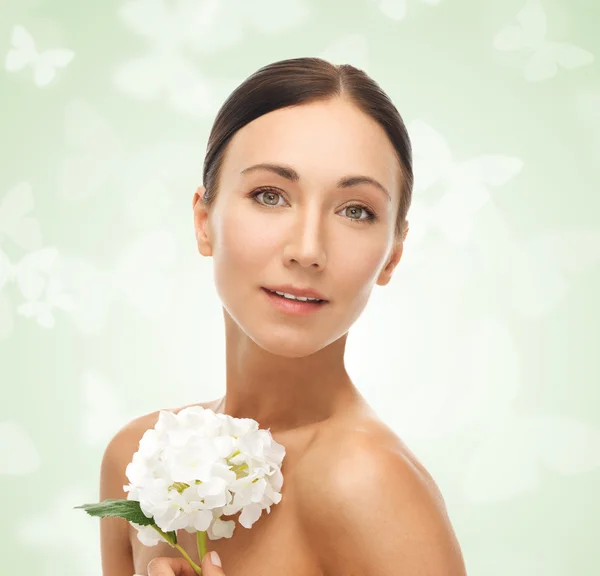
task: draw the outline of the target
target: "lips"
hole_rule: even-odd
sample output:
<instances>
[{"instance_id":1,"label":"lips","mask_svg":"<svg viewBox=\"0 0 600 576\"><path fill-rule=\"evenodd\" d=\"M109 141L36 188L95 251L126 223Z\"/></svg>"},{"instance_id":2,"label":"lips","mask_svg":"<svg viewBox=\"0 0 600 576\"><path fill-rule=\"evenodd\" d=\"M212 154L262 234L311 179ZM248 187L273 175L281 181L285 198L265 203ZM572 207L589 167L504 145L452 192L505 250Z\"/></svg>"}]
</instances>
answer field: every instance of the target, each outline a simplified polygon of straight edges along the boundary
<instances>
[{"instance_id":1,"label":"lips","mask_svg":"<svg viewBox=\"0 0 600 576\"><path fill-rule=\"evenodd\" d=\"M262 290L271 304L278 312L293 316L309 316L313 314L327 306L327 301L304 301L287 298L279 295L263 287Z\"/></svg>"},{"instance_id":2,"label":"lips","mask_svg":"<svg viewBox=\"0 0 600 576\"><path fill-rule=\"evenodd\" d=\"M313 305L324 304L328 301L322 299L316 300L303 300L299 299L295 300L281 295L276 293L276 292L266 288L261 288L266 292L272 296L285 300L289 302L297 302L303 304L311 304ZM306 298L312 298L311 296ZM283 292L282 290L278 292ZM290 294L289 292L285 294Z\"/></svg>"},{"instance_id":3,"label":"lips","mask_svg":"<svg viewBox=\"0 0 600 576\"><path fill-rule=\"evenodd\" d=\"M326 302L328 301L323 294L312 288L302 288L291 285L285 285L273 286L269 286L263 287L267 290L280 292L293 295L293 296L302 297L314 298L322 300Z\"/></svg>"}]
</instances>

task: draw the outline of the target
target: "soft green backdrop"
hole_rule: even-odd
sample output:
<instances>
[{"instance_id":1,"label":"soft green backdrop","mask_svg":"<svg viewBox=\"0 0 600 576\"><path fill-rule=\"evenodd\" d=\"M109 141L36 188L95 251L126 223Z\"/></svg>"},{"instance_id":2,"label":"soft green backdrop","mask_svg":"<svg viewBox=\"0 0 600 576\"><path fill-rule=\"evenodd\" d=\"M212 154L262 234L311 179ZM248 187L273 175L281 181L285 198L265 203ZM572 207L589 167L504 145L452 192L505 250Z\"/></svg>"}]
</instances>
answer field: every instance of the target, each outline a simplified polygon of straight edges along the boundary
<instances>
[{"instance_id":1,"label":"soft green backdrop","mask_svg":"<svg viewBox=\"0 0 600 576\"><path fill-rule=\"evenodd\" d=\"M364 68L387 91L407 122L415 147L416 187L404 257L390 286L375 289L368 308L350 333L346 364L367 399L425 463L442 489L471 576L597 576L600 572L600 362L599 358L600 230L600 77L598 64L600 9L594 0L351 0L148 0L92 2L28 0L1 0L0 5L0 153L0 502L0 573L48 576L100 576L98 521L71 507L98 499L99 464L106 443L122 424L148 411L216 398L224 392L224 345L221 307L212 282L212 261L198 255L193 237L191 195L200 181L207 136L217 110L231 90L262 65L284 58L311 55Z\"/></svg>"}]
</instances>

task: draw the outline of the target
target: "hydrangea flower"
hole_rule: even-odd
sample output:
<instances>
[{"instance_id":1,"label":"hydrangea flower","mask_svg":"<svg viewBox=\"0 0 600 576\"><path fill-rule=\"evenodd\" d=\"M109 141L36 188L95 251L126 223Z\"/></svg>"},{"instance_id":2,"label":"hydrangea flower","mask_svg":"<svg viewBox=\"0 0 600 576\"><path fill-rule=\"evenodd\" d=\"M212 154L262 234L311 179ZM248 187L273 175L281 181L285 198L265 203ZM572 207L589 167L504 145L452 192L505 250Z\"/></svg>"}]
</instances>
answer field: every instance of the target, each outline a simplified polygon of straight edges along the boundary
<instances>
[{"instance_id":1,"label":"hydrangea flower","mask_svg":"<svg viewBox=\"0 0 600 576\"><path fill-rule=\"evenodd\" d=\"M283 479L281 467L285 452L285 447L274 441L269 431L260 429L256 421L248 418L236 418L197 406L184 408L176 414L169 411L161 411L155 427L146 431L140 441L138 450L125 470L130 483L122 487L127 494L127 500L106 500L100 503L78 506L94 517L117 516L127 519L137 530L138 539L146 546L153 546L163 541L175 547L186 557L197 573L201 575L201 568L193 562L177 542L177 530L183 529L190 533L196 533L200 560L206 552L206 535L209 539L232 538L236 521L221 519L241 512L238 522L248 529L259 519L265 509L270 513L271 506L280 502Z\"/></svg>"}]
</instances>

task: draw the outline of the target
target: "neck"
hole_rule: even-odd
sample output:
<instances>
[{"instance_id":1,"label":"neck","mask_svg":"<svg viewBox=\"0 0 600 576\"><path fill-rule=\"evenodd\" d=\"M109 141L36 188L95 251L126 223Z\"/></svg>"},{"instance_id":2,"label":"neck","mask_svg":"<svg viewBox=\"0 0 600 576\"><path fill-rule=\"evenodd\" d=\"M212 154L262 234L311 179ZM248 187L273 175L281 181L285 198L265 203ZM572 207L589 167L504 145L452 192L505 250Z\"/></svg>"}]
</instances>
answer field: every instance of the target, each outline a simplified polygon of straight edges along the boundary
<instances>
[{"instance_id":1,"label":"neck","mask_svg":"<svg viewBox=\"0 0 600 576\"><path fill-rule=\"evenodd\" d=\"M217 411L238 418L251 418L257 421L260 427L275 432L282 432L325 421L338 414L351 410L362 398L348 375L344 365L344 356L347 334L315 353L298 358L273 354L260 347L241 330L228 313L224 310L226 331L226 394Z\"/></svg>"}]
</instances>

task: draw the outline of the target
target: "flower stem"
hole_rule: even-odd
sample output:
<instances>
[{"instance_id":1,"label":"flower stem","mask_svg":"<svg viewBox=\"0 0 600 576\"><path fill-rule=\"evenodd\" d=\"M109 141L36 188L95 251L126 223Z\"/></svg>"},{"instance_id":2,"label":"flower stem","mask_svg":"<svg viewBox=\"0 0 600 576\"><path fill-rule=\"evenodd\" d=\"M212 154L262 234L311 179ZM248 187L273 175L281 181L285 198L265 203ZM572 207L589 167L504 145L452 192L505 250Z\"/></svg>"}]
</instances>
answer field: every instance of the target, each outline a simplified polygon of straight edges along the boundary
<instances>
[{"instance_id":1,"label":"flower stem","mask_svg":"<svg viewBox=\"0 0 600 576\"><path fill-rule=\"evenodd\" d=\"M199 531L195 534L197 534L197 544L200 562L201 564L205 554L207 553L206 540L206 531Z\"/></svg>"},{"instance_id":2,"label":"flower stem","mask_svg":"<svg viewBox=\"0 0 600 576\"><path fill-rule=\"evenodd\" d=\"M189 563L197 574L200 576L202 575L202 571L201 567L194 562L182 547L178 544L177 543L174 547L180 552Z\"/></svg>"},{"instance_id":3,"label":"flower stem","mask_svg":"<svg viewBox=\"0 0 600 576\"><path fill-rule=\"evenodd\" d=\"M181 546L181 545L172 542L171 538L156 525L151 526L160 534L161 534L170 545L178 550L184 557L192 567L196 573L200 576L202 575L202 570L200 566L195 563ZM202 558L200 556L200 561Z\"/></svg>"}]
</instances>

